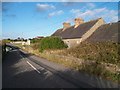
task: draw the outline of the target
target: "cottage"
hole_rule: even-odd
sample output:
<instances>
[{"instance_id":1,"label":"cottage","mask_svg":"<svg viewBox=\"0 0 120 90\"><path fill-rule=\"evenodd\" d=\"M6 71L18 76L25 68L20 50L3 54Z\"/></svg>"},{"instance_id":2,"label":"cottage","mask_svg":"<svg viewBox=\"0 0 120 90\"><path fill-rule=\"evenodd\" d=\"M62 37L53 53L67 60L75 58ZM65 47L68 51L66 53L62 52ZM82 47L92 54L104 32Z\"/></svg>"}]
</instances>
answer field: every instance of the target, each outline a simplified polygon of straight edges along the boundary
<instances>
[{"instance_id":1,"label":"cottage","mask_svg":"<svg viewBox=\"0 0 120 90\"><path fill-rule=\"evenodd\" d=\"M109 41L116 42L120 42L120 40L118 40L119 38L118 37L120 34L120 30L119 32L118 26L120 26L120 22L116 22L114 23L110 23L102 25L96 30L95 31L87 40L86 38L86 41L91 42L102 42Z\"/></svg>"},{"instance_id":2,"label":"cottage","mask_svg":"<svg viewBox=\"0 0 120 90\"><path fill-rule=\"evenodd\" d=\"M83 41L84 41L88 38L94 33L97 28L106 23L104 21L102 18L95 19L97 20L93 20L86 22L84 22L84 20L80 18L77 18L74 20L75 24L76 25L70 26L70 23L63 23L63 28L59 29L54 33L53 32L52 36L57 36L62 38L64 42L68 45L69 48L75 46L79 44Z\"/></svg>"}]
</instances>

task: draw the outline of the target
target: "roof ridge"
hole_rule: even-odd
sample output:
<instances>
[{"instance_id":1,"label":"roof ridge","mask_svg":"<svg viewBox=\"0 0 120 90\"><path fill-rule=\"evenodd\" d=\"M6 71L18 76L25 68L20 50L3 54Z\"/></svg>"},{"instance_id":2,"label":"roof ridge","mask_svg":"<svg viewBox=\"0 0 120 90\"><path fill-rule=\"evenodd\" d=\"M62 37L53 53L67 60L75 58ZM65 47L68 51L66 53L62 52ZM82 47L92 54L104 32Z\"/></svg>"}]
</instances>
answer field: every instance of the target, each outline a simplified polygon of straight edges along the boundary
<instances>
[{"instance_id":1,"label":"roof ridge","mask_svg":"<svg viewBox=\"0 0 120 90\"><path fill-rule=\"evenodd\" d=\"M79 26L86 23L90 23L88 22L99 20L100 18L97 19L88 21L81 24ZM76 25L71 25L69 28L75 26ZM61 29L63 29L62 27ZM68 29L68 28L67 28L67 29Z\"/></svg>"},{"instance_id":2,"label":"roof ridge","mask_svg":"<svg viewBox=\"0 0 120 90\"><path fill-rule=\"evenodd\" d=\"M93 21L95 21L100 19L102 18L96 18L98 19L90 20L79 25L79 26L86 23ZM71 26L67 28L67 29L74 26L76 25L71 25ZM62 29L64 28L59 28Z\"/></svg>"},{"instance_id":3,"label":"roof ridge","mask_svg":"<svg viewBox=\"0 0 120 90\"><path fill-rule=\"evenodd\" d=\"M85 23L98 20L102 18L98 18L96 19L90 20L86 22Z\"/></svg>"}]
</instances>

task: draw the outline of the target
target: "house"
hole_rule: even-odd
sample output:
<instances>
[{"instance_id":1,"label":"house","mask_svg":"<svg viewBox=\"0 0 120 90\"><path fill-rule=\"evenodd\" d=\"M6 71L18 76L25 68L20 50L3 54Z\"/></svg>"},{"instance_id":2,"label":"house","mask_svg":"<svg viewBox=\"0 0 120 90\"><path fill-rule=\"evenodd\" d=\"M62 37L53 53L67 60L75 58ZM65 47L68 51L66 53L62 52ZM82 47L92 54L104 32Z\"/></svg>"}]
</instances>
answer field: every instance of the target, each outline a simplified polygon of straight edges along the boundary
<instances>
[{"instance_id":1,"label":"house","mask_svg":"<svg viewBox=\"0 0 120 90\"><path fill-rule=\"evenodd\" d=\"M32 39L40 39L45 37L42 36L38 36L36 37Z\"/></svg>"},{"instance_id":2,"label":"house","mask_svg":"<svg viewBox=\"0 0 120 90\"><path fill-rule=\"evenodd\" d=\"M116 42L120 42L120 40L118 40L119 38L118 37L120 34L120 30L119 32L120 29L118 29L118 26L120 26L120 22L116 22L114 23L110 23L102 25L96 30L95 31L87 40L86 38L86 41L91 42L100 42L109 41Z\"/></svg>"},{"instance_id":3,"label":"house","mask_svg":"<svg viewBox=\"0 0 120 90\"><path fill-rule=\"evenodd\" d=\"M28 41L17 41L11 42L9 43L15 44L19 44L26 45L30 45L30 40L26 40Z\"/></svg>"},{"instance_id":4,"label":"house","mask_svg":"<svg viewBox=\"0 0 120 90\"><path fill-rule=\"evenodd\" d=\"M23 41L22 44L23 45L30 45L30 40L28 39L27 41Z\"/></svg>"},{"instance_id":5,"label":"house","mask_svg":"<svg viewBox=\"0 0 120 90\"><path fill-rule=\"evenodd\" d=\"M67 44L69 48L75 46L79 44L83 41L84 41L92 35L95 31L96 30L100 27L100 26L105 24L104 20L101 18L95 19L97 20L93 20L86 22L84 22L84 20L80 18L76 18L74 19L75 25L71 26L70 23L65 23L67 22L63 23L63 28L59 29L54 33L53 32L52 36L57 36L63 39L63 41Z\"/></svg>"}]
</instances>

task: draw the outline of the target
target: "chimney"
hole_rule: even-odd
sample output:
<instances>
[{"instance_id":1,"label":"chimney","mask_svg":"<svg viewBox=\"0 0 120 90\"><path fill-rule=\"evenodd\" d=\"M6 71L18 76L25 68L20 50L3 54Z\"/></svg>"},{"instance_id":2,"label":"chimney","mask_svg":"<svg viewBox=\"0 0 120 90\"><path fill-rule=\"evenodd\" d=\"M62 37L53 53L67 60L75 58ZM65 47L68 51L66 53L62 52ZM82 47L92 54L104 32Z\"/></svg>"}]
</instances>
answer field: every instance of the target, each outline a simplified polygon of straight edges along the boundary
<instances>
[{"instance_id":1,"label":"chimney","mask_svg":"<svg viewBox=\"0 0 120 90\"><path fill-rule=\"evenodd\" d=\"M74 28L78 27L80 24L84 23L84 20L81 18L75 18L74 20L75 24Z\"/></svg>"},{"instance_id":2,"label":"chimney","mask_svg":"<svg viewBox=\"0 0 120 90\"><path fill-rule=\"evenodd\" d=\"M71 26L71 24L66 22L64 22L63 25L63 31Z\"/></svg>"}]
</instances>

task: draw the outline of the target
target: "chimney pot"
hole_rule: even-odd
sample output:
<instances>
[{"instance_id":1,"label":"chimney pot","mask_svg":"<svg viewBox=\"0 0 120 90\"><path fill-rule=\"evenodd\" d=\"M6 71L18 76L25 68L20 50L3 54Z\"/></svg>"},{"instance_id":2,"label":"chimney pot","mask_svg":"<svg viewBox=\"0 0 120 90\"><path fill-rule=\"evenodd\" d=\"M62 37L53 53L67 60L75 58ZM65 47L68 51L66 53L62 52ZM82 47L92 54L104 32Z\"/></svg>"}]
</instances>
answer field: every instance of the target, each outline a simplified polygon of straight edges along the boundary
<instances>
[{"instance_id":1,"label":"chimney pot","mask_svg":"<svg viewBox=\"0 0 120 90\"><path fill-rule=\"evenodd\" d=\"M64 22L63 25L63 31L71 26L71 24L67 22Z\"/></svg>"},{"instance_id":2,"label":"chimney pot","mask_svg":"<svg viewBox=\"0 0 120 90\"><path fill-rule=\"evenodd\" d=\"M74 29L75 28L77 27L81 24L85 22L84 21L82 18L76 18L74 19L75 25Z\"/></svg>"}]
</instances>

